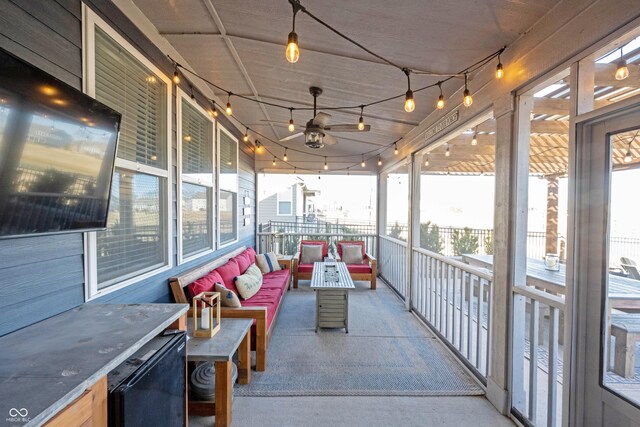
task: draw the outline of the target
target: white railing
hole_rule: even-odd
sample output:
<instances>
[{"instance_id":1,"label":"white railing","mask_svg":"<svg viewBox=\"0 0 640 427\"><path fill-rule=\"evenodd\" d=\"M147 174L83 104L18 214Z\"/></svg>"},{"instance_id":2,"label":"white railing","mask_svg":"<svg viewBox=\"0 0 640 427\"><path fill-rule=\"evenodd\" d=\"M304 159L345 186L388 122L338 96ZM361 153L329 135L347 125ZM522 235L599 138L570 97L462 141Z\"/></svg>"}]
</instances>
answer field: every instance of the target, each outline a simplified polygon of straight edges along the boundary
<instances>
[{"instance_id":1,"label":"white railing","mask_svg":"<svg viewBox=\"0 0 640 427\"><path fill-rule=\"evenodd\" d=\"M407 263L407 242L386 236L379 236L379 251L378 268L379 274L388 284L394 288L403 299L407 298L408 292Z\"/></svg>"},{"instance_id":2,"label":"white railing","mask_svg":"<svg viewBox=\"0 0 640 427\"><path fill-rule=\"evenodd\" d=\"M451 258L423 249L413 247L413 287L412 308L427 322L473 367L482 378L486 378L489 366L492 278L491 272L476 268Z\"/></svg>"},{"instance_id":3,"label":"white railing","mask_svg":"<svg viewBox=\"0 0 640 427\"><path fill-rule=\"evenodd\" d=\"M550 427L561 425L562 397L562 381L563 353L559 347L563 341L563 320L565 303L563 298L528 286L526 287L513 287L514 297L524 298L524 312L519 314L514 312L514 334L514 362L517 356L515 352L522 354L524 364L514 363L514 368L518 366L522 369L514 369L513 378L514 397L512 406L533 425ZM516 311L518 306L516 301Z\"/></svg>"},{"instance_id":4,"label":"white railing","mask_svg":"<svg viewBox=\"0 0 640 427\"><path fill-rule=\"evenodd\" d=\"M364 233L325 233L309 232L305 233L289 232L258 232L257 235L258 244L257 253L274 252L278 254L293 255L299 250L301 241L304 240L327 241L329 254L335 256L337 255L337 242L342 241L364 241L366 252L375 257L377 235Z\"/></svg>"}]
</instances>

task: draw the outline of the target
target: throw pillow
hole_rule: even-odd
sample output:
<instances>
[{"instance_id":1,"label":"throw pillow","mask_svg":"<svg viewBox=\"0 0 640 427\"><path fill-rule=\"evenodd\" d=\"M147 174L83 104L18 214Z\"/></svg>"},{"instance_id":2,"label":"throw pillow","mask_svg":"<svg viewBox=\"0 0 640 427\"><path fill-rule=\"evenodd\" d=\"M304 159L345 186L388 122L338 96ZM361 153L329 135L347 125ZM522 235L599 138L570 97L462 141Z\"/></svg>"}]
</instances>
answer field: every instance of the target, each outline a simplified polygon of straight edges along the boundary
<instances>
[{"instance_id":1,"label":"throw pillow","mask_svg":"<svg viewBox=\"0 0 640 427\"><path fill-rule=\"evenodd\" d=\"M346 244L342 246L342 261L346 264L351 264L351 265L355 264L359 265L363 264L363 260L362 249L360 245L350 245Z\"/></svg>"},{"instance_id":2,"label":"throw pillow","mask_svg":"<svg viewBox=\"0 0 640 427\"><path fill-rule=\"evenodd\" d=\"M221 298L220 298L222 306L229 307L238 308L242 306L239 299L235 292L225 287L222 283L219 282L215 284L215 291L221 293Z\"/></svg>"},{"instance_id":3,"label":"throw pillow","mask_svg":"<svg viewBox=\"0 0 640 427\"><path fill-rule=\"evenodd\" d=\"M322 254L323 246L321 245L304 245L303 243L301 253L300 264L312 264L315 262L322 262L323 260Z\"/></svg>"},{"instance_id":4,"label":"throw pillow","mask_svg":"<svg viewBox=\"0 0 640 427\"><path fill-rule=\"evenodd\" d=\"M261 273L266 274L271 272L281 270L280 266L277 260L277 256L272 252L269 253L256 255L256 262L257 266L261 272Z\"/></svg>"},{"instance_id":5,"label":"throw pillow","mask_svg":"<svg viewBox=\"0 0 640 427\"><path fill-rule=\"evenodd\" d=\"M260 289L262 285L262 275L258 268L254 264L248 268L246 273L235 278L235 285L238 290L238 292L243 299L248 299L255 295Z\"/></svg>"},{"instance_id":6,"label":"throw pillow","mask_svg":"<svg viewBox=\"0 0 640 427\"><path fill-rule=\"evenodd\" d=\"M213 291L216 282L221 282L222 280L221 276L219 275L217 271L213 270L202 277L189 284L188 288L191 298L203 292Z\"/></svg>"}]
</instances>

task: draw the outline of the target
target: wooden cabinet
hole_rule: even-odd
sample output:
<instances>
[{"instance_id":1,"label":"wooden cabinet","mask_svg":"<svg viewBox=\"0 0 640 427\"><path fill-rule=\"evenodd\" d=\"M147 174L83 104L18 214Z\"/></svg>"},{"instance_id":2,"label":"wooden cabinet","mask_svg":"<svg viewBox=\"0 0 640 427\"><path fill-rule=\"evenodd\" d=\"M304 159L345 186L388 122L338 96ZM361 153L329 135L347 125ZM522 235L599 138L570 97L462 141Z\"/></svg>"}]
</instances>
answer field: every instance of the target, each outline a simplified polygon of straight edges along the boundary
<instances>
[{"instance_id":1,"label":"wooden cabinet","mask_svg":"<svg viewBox=\"0 0 640 427\"><path fill-rule=\"evenodd\" d=\"M107 427L107 376L103 377L72 403L62 410L44 425L47 427Z\"/></svg>"}]
</instances>

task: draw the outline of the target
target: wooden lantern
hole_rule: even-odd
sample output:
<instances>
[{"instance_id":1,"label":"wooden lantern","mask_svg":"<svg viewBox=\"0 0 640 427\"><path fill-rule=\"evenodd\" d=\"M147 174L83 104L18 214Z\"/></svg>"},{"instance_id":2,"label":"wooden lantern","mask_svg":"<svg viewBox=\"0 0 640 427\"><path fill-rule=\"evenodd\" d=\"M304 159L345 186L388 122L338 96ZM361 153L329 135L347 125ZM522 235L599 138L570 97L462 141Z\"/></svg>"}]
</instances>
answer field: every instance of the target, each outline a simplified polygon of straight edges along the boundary
<instances>
[{"instance_id":1,"label":"wooden lantern","mask_svg":"<svg viewBox=\"0 0 640 427\"><path fill-rule=\"evenodd\" d=\"M193 298L193 336L209 338L214 336L220 330L220 308L221 304L219 292L202 292Z\"/></svg>"}]
</instances>

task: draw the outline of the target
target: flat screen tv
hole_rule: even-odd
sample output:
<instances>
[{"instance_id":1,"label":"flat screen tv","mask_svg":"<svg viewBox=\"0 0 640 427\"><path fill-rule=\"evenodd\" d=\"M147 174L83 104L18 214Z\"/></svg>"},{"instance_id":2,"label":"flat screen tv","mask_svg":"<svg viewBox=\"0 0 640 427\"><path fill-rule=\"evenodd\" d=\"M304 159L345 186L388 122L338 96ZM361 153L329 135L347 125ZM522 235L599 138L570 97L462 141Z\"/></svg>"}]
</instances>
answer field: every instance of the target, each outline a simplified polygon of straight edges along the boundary
<instances>
[{"instance_id":1,"label":"flat screen tv","mask_svg":"<svg viewBox=\"0 0 640 427\"><path fill-rule=\"evenodd\" d=\"M106 228L110 194L121 118L121 114L39 69L0 48L0 238L51 233L97 230Z\"/></svg>"}]
</instances>

